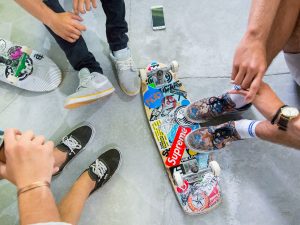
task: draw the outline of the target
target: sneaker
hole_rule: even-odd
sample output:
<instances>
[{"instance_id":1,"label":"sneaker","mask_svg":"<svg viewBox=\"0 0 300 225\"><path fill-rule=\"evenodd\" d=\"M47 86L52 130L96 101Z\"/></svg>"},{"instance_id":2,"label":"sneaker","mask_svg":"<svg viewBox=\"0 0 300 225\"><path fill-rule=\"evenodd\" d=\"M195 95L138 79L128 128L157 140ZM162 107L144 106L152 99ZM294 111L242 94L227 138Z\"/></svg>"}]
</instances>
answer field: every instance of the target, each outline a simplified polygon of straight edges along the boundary
<instances>
[{"instance_id":1,"label":"sneaker","mask_svg":"<svg viewBox=\"0 0 300 225\"><path fill-rule=\"evenodd\" d=\"M56 175L60 174L67 164L76 156L85 149L86 145L91 141L94 136L95 130L94 132L94 128L90 125L84 125L75 129L67 135L63 137L60 143L55 147L59 150L67 153L67 157L64 163L60 166L59 171L54 175Z\"/></svg>"},{"instance_id":2,"label":"sneaker","mask_svg":"<svg viewBox=\"0 0 300 225\"><path fill-rule=\"evenodd\" d=\"M120 87L124 93L130 96L132 96L137 95L140 91L140 79L138 73L138 71L134 64L129 48L127 48L114 52L110 54L110 57L114 63L115 67L116 67L118 80Z\"/></svg>"},{"instance_id":3,"label":"sneaker","mask_svg":"<svg viewBox=\"0 0 300 225\"><path fill-rule=\"evenodd\" d=\"M185 117L190 121L194 123L201 123L206 122L215 118L218 117L230 114L235 114L243 112L250 108L252 104L251 103L244 106L240 108L235 108L236 104L234 103L230 97L229 93L226 93L221 96L206 98L197 101L192 103L186 108L185 113Z\"/></svg>"},{"instance_id":4,"label":"sneaker","mask_svg":"<svg viewBox=\"0 0 300 225\"><path fill-rule=\"evenodd\" d=\"M91 164L87 170L89 175L92 180L96 182L95 187L91 192L90 194L91 194L100 188L110 180L110 179L117 170L119 167L121 163L121 153L116 149L110 149L102 154Z\"/></svg>"},{"instance_id":5,"label":"sneaker","mask_svg":"<svg viewBox=\"0 0 300 225\"><path fill-rule=\"evenodd\" d=\"M188 149L198 152L203 153L205 153L223 148L231 142L242 139L235 128L235 121L231 121L226 123L217 126L213 126L205 127L195 130L187 135L185 139L185 142Z\"/></svg>"},{"instance_id":6,"label":"sneaker","mask_svg":"<svg viewBox=\"0 0 300 225\"><path fill-rule=\"evenodd\" d=\"M88 104L97 100L100 98L110 94L114 92L114 88L110 81L103 75L99 73L95 72L90 73L88 69L84 68L79 71L79 75L80 83L75 93L67 97L66 101L65 102L65 108L70 109L79 107Z\"/></svg>"}]
</instances>

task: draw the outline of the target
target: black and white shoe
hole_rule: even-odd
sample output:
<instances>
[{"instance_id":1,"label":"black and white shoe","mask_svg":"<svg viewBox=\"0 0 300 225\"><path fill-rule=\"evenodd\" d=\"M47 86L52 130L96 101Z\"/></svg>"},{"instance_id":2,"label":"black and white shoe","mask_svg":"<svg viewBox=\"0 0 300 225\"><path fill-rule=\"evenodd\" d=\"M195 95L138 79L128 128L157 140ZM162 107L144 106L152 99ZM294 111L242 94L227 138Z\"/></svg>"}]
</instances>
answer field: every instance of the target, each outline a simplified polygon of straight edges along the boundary
<instances>
[{"instance_id":1,"label":"black and white shoe","mask_svg":"<svg viewBox=\"0 0 300 225\"><path fill-rule=\"evenodd\" d=\"M67 152L67 157L65 161L60 167L59 171L55 174L53 175L57 175L60 174L67 164L76 156L83 150L84 150L86 146L92 139L94 135L94 129L91 125L87 124L85 124L75 129L67 135L63 137L59 145L56 146L56 148L63 152Z\"/></svg>"},{"instance_id":2,"label":"black and white shoe","mask_svg":"<svg viewBox=\"0 0 300 225\"><path fill-rule=\"evenodd\" d=\"M91 164L87 170L89 175L92 180L96 182L95 187L90 194L102 187L105 183L107 183L120 166L121 162L121 154L119 150L112 148L114 149L110 149L102 154Z\"/></svg>"}]
</instances>

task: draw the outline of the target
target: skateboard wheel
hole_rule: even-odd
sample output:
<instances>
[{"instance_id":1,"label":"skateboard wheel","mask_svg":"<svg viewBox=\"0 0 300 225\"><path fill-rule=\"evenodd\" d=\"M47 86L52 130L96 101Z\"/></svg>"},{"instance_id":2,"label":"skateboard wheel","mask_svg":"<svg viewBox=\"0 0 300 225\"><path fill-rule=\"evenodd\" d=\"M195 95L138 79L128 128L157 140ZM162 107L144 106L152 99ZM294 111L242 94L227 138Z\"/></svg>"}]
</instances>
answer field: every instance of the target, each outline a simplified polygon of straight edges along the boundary
<instances>
[{"instance_id":1,"label":"skateboard wheel","mask_svg":"<svg viewBox=\"0 0 300 225\"><path fill-rule=\"evenodd\" d=\"M171 68L172 72L176 73L177 71L178 73L179 67L179 63L176 61L172 61L171 64Z\"/></svg>"},{"instance_id":2,"label":"skateboard wheel","mask_svg":"<svg viewBox=\"0 0 300 225\"><path fill-rule=\"evenodd\" d=\"M215 176L220 176L221 170L221 169L217 161L213 161L209 162L209 167L210 167L212 171Z\"/></svg>"},{"instance_id":3,"label":"skateboard wheel","mask_svg":"<svg viewBox=\"0 0 300 225\"><path fill-rule=\"evenodd\" d=\"M31 49L25 46L23 46L21 50L22 52L27 54L30 55L31 55L31 51L32 53Z\"/></svg>"},{"instance_id":4,"label":"skateboard wheel","mask_svg":"<svg viewBox=\"0 0 300 225\"><path fill-rule=\"evenodd\" d=\"M10 74L7 78L8 81L12 84L13 84L17 83L18 79L19 78L11 75Z\"/></svg>"},{"instance_id":5,"label":"skateboard wheel","mask_svg":"<svg viewBox=\"0 0 300 225\"><path fill-rule=\"evenodd\" d=\"M139 73L140 75L140 77L142 81L146 81L147 79L147 73L144 69L140 69Z\"/></svg>"},{"instance_id":6,"label":"skateboard wheel","mask_svg":"<svg viewBox=\"0 0 300 225\"><path fill-rule=\"evenodd\" d=\"M184 182L179 172L175 171L173 174L173 177L177 186L180 187L184 185Z\"/></svg>"}]
</instances>

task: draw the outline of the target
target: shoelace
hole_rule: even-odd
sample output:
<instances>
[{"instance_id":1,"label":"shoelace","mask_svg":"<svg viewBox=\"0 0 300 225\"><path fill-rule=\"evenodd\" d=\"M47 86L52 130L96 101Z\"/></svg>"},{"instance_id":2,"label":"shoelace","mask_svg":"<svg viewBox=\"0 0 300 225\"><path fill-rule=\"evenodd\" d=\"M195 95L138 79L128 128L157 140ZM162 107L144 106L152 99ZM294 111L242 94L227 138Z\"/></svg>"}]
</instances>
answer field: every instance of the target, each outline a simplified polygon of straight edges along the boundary
<instances>
[{"instance_id":1,"label":"shoelace","mask_svg":"<svg viewBox=\"0 0 300 225\"><path fill-rule=\"evenodd\" d=\"M99 177L99 181L102 178L107 170L107 168L103 162L97 159L94 164L91 165L93 173L97 175Z\"/></svg>"},{"instance_id":2,"label":"shoelace","mask_svg":"<svg viewBox=\"0 0 300 225\"><path fill-rule=\"evenodd\" d=\"M119 70L123 70L124 71L132 68L133 66L133 61L131 57L129 59L120 61L117 61L117 66Z\"/></svg>"},{"instance_id":3,"label":"shoelace","mask_svg":"<svg viewBox=\"0 0 300 225\"><path fill-rule=\"evenodd\" d=\"M81 79L80 80L80 84L77 90L79 90L81 88L85 88L86 87L88 82L95 78L95 74L91 74Z\"/></svg>"},{"instance_id":4,"label":"shoelace","mask_svg":"<svg viewBox=\"0 0 300 225\"><path fill-rule=\"evenodd\" d=\"M220 97L213 97L209 98L208 105L210 106L211 110L211 111L215 112L215 111L219 113L225 110L228 106L228 102L224 97L224 96ZM216 106L220 106L220 108L219 108Z\"/></svg>"},{"instance_id":5,"label":"shoelace","mask_svg":"<svg viewBox=\"0 0 300 225\"><path fill-rule=\"evenodd\" d=\"M82 148L82 146L78 143L76 139L74 139L71 135L68 139L68 136L65 136L64 138L63 136L62 143L65 145L70 149L70 151L69 155L71 155L71 153L75 154L77 153L73 150L77 149L78 149L78 150Z\"/></svg>"}]
</instances>

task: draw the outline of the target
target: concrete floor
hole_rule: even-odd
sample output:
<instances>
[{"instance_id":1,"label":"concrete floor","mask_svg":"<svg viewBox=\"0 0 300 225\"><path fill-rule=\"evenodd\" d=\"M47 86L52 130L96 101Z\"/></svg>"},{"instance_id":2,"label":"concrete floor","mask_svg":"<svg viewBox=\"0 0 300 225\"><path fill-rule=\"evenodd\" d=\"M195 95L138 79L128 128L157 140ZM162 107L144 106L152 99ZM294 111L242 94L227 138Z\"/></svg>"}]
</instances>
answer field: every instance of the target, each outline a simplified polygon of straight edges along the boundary
<instances>
[{"instance_id":1,"label":"concrete floor","mask_svg":"<svg viewBox=\"0 0 300 225\"><path fill-rule=\"evenodd\" d=\"M45 53L53 59L63 71L64 79L60 87L51 93L37 94L28 92L0 83L0 124L2 128L17 127L22 130L29 129L57 141L60 136L79 123L87 121L95 126L97 133L89 148L70 164L61 176L55 179L52 186L56 199L60 200L83 170L111 143L118 144L123 154L123 164L121 169L109 184L95 194L88 200L79 224L100 225L117 225L126 223L132 225L149 224L153 225L214 224L242 225L253 224L294 225L299 224L300 196L299 192L300 186L299 169L300 153L295 150L254 139L237 142L218 154L218 160L223 170L221 179L225 201L220 206L209 214L191 217L184 214L178 204L165 172L162 162L146 120L140 94L132 98L125 96L118 87L108 55L109 51L105 35L105 18L101 7L83 17L88 28L84 35L90 49L101 63L105 73L117 88L113 95L88 106L70 111L63 108L63 102L66 96L74 92L78 83L76 73L70 66L61 50L41 24L21 9L12 1L0 0L0 36L31 47ZM177 0L170 1L158 0L136 1L126 0L127 12L127 20L129 24L130 46L138 67L143 67L153 59L168 63L175 58L181 65L179 75L190 94L192 100L222 93L230 88L229 80L233 53L237 43L245 30L250 1L196 0L183 1ZM282 99L288 104L299 106L299 90L290 77L282 55L279 55L267 73L265 80L274 88ZM17 205L14 187L6 182L0 181L0 225L18 224ZM151 26L150 6L163 3L165 10L166 30L153 32ZM244 118L263 119L254 108L244 114ZM66 9L71 9L71 1L65 1Z\"/></svg>"}]
</instances>

